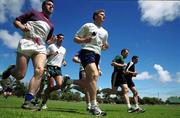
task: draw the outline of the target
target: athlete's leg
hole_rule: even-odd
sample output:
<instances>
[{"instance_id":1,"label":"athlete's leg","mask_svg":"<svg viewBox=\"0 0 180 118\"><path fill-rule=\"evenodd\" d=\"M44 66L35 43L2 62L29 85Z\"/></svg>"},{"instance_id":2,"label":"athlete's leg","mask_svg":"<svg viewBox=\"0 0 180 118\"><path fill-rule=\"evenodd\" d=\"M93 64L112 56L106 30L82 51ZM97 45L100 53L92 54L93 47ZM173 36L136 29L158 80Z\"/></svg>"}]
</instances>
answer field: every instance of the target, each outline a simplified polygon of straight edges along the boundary
<instances>
[{"instance_id":1,"label":"athlete's leg","mask_svg":"<svg viewBox=\"0 0 180 118\"><path fill-rule=\"evenodd\" d=\"M88 86L87 87L87 91L89 92L91 104L92 106L90 107L97 106L96 98L97 92L96 84L98 79L99 75L97 67L95 63L89 63L91 64L87 64L86 68L85 66L86 78L87 81L86 82Z\"/></svg>"},{"instance_id":2,"label":"athlete's leg","mask_svg":"<svg viewBox=\"0 0 180 118\"><path fill-rule=\"evenodd\" d=\"M128 88L127 84L122 84L121 86L123 94L123 96L128 108L131 108L130 102L128 94L129 90L128 92Z\"/></svg>"},{"instance_id":3,"label":"athlete's leg","mask_svg":"<svg viewBox=\"0 0 180 118\"><path fill-rule=\"evenodd\" d=\"M136 107L139 107L138 103L139 105L138 100L138 94L137 90L135 86L131 87L130 88L131 92L132 90L133 96L133 97L135 104Z\"/></svg>"},{"instance_id":4,"label":"athlete's leg","mask_svg":"<svg viewBox=\"0 0 180 118\"><path fill-rule=\"evenodd\" d=\"M26 73L27 68L28 64L30 58L27 56L23 54L17 52L16 61L16 65L12 65L8 67L8 69L4 71L2 76L4 76L1 78L5 79L9 77L11 74L15 79L19 80L23 79Z\"/></svg>"},{"instance_id":5,"label":"athlete's leg","mask_svg":"<svg viewBox=\"0 0 180 118\"><path fill-rule=\"evenodd\" d=\"M32 57L32 58L34 69L34 74L31 80L30 79L29 87L29 91L27 96L26 94L25 101L28 100L26 101L31 101L36 94L41 82L41 78L43 74L44 70L44 67L46 59L46 55L44 54L38 54Z\"/></svg>"}]
</instances>

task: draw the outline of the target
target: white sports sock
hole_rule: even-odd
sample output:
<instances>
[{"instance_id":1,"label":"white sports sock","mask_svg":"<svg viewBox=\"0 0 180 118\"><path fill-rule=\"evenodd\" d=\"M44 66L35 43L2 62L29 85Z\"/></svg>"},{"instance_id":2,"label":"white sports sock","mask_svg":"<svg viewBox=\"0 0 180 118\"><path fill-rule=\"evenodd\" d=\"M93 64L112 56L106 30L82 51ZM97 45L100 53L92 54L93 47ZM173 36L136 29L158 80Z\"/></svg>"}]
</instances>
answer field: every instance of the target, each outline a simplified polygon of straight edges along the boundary
<instances>
[{"instance_id":1,"label":"white sports sock","mask_svg":"<svg viewBox=\"0 0 180 118\"><path fill-rule=\"evenodd\" d=\"M131 106L129 102L127 105L128 109L132 107Z\"/></svg>"},{"instance_id":2,"label":"white sports sock","mask_svg":"<svg viewBox=\"0 0 180 118\"><path fill-rule=\"evenodd\" d=\"M97 106L97 101L96 100L92 100L91 103L91 108L95 108L93 107Z\"/></svg>"},{"instance_id":3,"label":"white sports sock","mask_svg":"<svg viewBox=\"0 0 180 118\"><path fill-rule=\"evenodd\" d=\"M134 107L139 108L139 105L137 104L134 105L136 106Z\"/></svg>"},{"instance_id":4,"label":"white sports sock","mask_svg":"<svg viewBox=\"0 0 180 118\"><path fill-rule=\"evenodd\" d=\"M91 103L89 101L87 104L87 108L91 108Z\"/></svg>"}]
</instances>

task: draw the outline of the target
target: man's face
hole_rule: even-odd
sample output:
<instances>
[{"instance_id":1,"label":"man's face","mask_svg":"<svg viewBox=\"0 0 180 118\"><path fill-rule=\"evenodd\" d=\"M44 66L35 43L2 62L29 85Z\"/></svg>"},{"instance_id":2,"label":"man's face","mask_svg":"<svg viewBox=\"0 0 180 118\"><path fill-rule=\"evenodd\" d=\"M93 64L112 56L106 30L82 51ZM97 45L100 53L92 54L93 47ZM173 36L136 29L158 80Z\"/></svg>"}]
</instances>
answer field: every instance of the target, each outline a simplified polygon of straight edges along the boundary
<instances>
[{"instance_id":1,"label":"man's face","mask_svg":"<svg viewBox=\"0 0 180 118\"><path fill-rule=\"evenodd\" d=\"M58 36L57 37L57 42L62 42L64 40L64 36L60 36L62 35Z\"/></svg>"},{"instance_id":2,"label":"man's face","mask_svg":"<svg viewBox=\"0 0 180 118\"><path fill-rule=\"evenodd\" d=\"M98 21L103 22L105 19L105 13L104 12L100 12L100 13L96 15L95 19Z\"/></svg>"},{"instance_id":3,"label":"man's face","mask_svg":"<svg viewBox=\"0 0 180 118\"><path fill-rule=\"evenodd\" d=\"M134 61L135 64L138 63L138 58L135 58Z\"/></svg>"},{"instance_id":4,"label":"man's face","mask_svg":"<svg viewBox=\"0 0 180 118\"><path fill-rule=\"evenodd\" d=\"M125 50L122 54L122 55L125 59L127 57L129 52L127 51L129 50Z\"/></svg>"},{"instance_id":5,"label":"man's face","mask_svg":"<svg viewBox=\"0 0 180 118\"><path fill-rule=\"evenodd\" d=\"M47 1L45 4L45 9L44 9L46 13L51 14L52 14L52 13L54 9L54 5L51 1Z\"/></svg>"}]
</instances>

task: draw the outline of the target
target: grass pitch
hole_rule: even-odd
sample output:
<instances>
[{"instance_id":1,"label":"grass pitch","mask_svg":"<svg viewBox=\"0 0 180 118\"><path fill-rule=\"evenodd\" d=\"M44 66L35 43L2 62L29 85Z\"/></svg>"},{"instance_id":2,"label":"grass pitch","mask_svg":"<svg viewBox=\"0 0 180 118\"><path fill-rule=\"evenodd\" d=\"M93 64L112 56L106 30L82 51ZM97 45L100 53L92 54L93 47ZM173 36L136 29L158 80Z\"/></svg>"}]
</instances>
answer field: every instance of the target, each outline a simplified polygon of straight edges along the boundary
<instances>
[{"instance_id":1,"label":"grass pitch","mask_svg":"<svg viewBox=\"0 0 180 118\"><path fill-rule=\"evenodd\" d=\"M32 111L21 109L21 105L24 99L15 97L10 97L6 99L2 96L0 96L0 118L89 118L96 117L91 115L86 111L85 102L73 102L57 101L53 101L49 100L47 104L48 105L48 109L47 110L39 111ZM127 113L127 109L125 105L119 104L100 104L100 107L107 112L107 116L103 116L103 117L108 118L180 118L180 106L176 105L144 105L143 108L147 111L143 113Z\"/></svg>"}]
</instances>

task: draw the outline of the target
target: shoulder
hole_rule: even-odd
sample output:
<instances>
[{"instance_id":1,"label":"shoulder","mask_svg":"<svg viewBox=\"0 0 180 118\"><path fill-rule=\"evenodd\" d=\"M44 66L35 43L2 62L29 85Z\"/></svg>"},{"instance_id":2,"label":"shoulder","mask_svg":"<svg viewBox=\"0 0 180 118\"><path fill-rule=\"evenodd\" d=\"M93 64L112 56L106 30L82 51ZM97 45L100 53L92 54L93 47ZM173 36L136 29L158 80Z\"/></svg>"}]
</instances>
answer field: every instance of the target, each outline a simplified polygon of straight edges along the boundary
<instances>
[{"instance_id":1,"label":"shoulder","mask_svg":"<svg viewBox=\"0 0 180 118\"><path fill-rule=\"evenodd\" d=\"M108 32L105 28L101 27L101 32L102 32L106 35L108 35Z\"/></svg>"},{"instance_id":2,"label":"shoulder","mask_svg":"<svg viewBox=\"0 0 180 118\"><path fill-rule=\"evenodd\" d=\"M59 49L65 52L66 52L66 47L65 49L62 45Z\"/></svg>"},{"instance_id":3,"label":"shoulder","mask_svg":"<svg viewBox=\"0 0 180 118\"><path fill-rule=\"evenodd\" d=\"M41 12L39 12L34 9L32 9L28 11L24 14L27 14L36 15L40 13Z\"/></svg>"},{"instance_id":4,"label":"shoulder","mask_svg":"<svg viewBox=\"0 0 180 118\"><path fill-rule=\"evenodd\" d=\"M55 44L51 44L47 47L49 48L56 47Z\"/></svg>"},{"instance_id":5,"label":"shoulder","mask_svg":"<svg viewBox=\"0 0 180 118\"><path fill-rule=\"evenodd\" d=\"M115 56L113 61L118 60L121 58L119 57L121 56L117 55Z\"/></svg>"},{"instance_id":6,"label":"shoulder","mask_svg":"<svg viewBox=\"0 0 180 118\"><path fill-rule=\"evenodd\" d=\"M59 46L58 52L62 54L66 54L66 50L62 45L60 48Z\"/></svg>"},{"instance_id":7,"label":"shoulder","mask_svg":"<svg viewBox=\"0 0 180 118\"><path fill-rule=\"evenodd\" d=\"M86 23L82 26L84 27L88 27L87 28L91 27L95 27L95 24L93 23Z\"/></svg>"},{"instance_id":8,"label":"shoulder","mask_svg":"<svg viewBox=\"0 0 180 118\"><path fill-rule=\"evenodd\" d=\"M108 32L103 26L102 28L101 26L102 30L104 30L104 32L108 33Z\"/></svg>"},{"instance_id":9,"label":"shoulder","mask_svg":"<svg viewBox=\"0 0 180 118\"><path fill-rule=\"evenodd\" d=\"M115 58L119 58L118 59L122 57L120 55L116 55Z\"/></svg>"}]
</instances>

